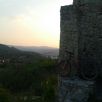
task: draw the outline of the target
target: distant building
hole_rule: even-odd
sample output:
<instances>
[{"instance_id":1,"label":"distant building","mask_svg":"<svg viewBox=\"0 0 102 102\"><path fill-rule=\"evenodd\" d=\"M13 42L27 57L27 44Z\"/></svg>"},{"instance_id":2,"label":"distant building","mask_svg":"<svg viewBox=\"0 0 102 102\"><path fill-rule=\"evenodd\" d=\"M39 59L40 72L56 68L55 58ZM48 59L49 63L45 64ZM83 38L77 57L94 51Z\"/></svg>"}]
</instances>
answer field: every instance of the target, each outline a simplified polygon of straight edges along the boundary
<instances>
[{"instance_id":1,"label":"distant building","mask_svg":"<svg viewBox=\"0 0 102 102\"><path fill-rule=\"evenodd\" d=\"M0 64L3 64L11 62L10 61L10 59L2 57L0 57Z\"/></svg>"}]
</instances>

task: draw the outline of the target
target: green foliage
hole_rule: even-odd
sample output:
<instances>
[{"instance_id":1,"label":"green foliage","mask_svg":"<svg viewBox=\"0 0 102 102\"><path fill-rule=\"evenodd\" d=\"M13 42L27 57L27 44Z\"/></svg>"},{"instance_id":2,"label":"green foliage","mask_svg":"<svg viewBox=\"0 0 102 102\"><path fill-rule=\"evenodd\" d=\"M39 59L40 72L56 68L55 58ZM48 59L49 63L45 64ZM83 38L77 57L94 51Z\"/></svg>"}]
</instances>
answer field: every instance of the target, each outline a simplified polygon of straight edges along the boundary
<instances>
[{"instance_id":1,"label":"green foliage","mask_svg":"<svg viewBox=\"0 0 102 102\"><path fill-rule=\"evenodd\" d=\"M56 91L56 85L57 81L55 71L55 60L54 60L47 58L42 57L41 55L36 53L26 52L15 51L16 53L5 55L8 60L9 57L10 61L9 63L5 63L1 65L0 66L0 83L5 89L9 89L12 94L13 92L13 95L14 102L25 102L23 99L23 97L27 96L28 97L35 96L40 96L40 98L34 100L34 102L53 102L55 101ZM10 93L5 90L3 88L1 92L0 90L0 102L11 102L8 97L9 96L10 98ZM30 97L28 101L27 99L27 102L32 102L32 101ZM17 49L11 50L14 48L10 48L9 51L13 51ZM6 47L2 49L8 49L8 47L4 46ZM15 96L16 98L15 100L14 98ZM23 95L20 94L22 93ZM25 94L26 93L28 94Z\"/></svg>"},{"instance_id":2,"label":"green foliage","mask_svg":"<svg viewBox=\"0 0 102 102\"><path fill-rule=\"evenodd\" d=\"M10 93L6 90L2 88L0 88L0 102L11 102L11 97Z\"/></svg>"},{"instance_id":3,"label":"green foliage","mask_svg":"<svg viewBox=\"0 0 102 102\"><path fill-rule=\"evenodd\" d=\"M55 102L56 100L56 90L57 82L57 78L54 76L50 76L49 78L44 81L42 87L43 85L43 89L42 100L44 102Z\"/></svg>"},{"instance_id":4,"label":"green foliage","mask_svg":"<svg viewBox=\"0 0 102 102\"><path fill-rule=\"evenodd\" d=\"M55 67L56 61L51 59L44 59L46 60L42 60L39 64L39 68L42 69L43 69L44 72L43 73L45 72L47 75L47 72L49 76L49 74L52 75L50 74L55 74Z\"/></svg>"}]
</instances>

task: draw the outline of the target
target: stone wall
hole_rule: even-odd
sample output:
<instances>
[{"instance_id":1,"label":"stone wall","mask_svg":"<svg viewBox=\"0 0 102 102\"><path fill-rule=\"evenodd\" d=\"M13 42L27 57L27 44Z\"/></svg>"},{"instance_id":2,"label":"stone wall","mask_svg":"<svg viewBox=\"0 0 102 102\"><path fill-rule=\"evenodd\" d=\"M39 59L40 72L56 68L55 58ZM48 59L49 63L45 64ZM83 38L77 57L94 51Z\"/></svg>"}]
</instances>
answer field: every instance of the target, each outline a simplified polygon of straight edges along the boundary
<instances>
[{"instance_id":1,"label":"stone wall","mask_svg":"<svg viewBox=\"0 0 102 102\"><path fill-rule=\"evenodd\" d=\"M101 63L102 57L102 41L101 37L102 35L101 28L102 26L100 21L102 20L101 17L101 7L99 3L99 5L89 4L85 4L87 5L82 5L78 6L78 9L80 14L78 14L80 19L78 19L79 27L79 33L78 42L79 40L78 45L79 45L78 48L78 55L80 56L78 56L80 63L80 68L81 68L85 67L88 71L88 67L93 67L97 69L98 70L102 70L101 65L102 67L102 61Z\"/></svg>"},{"instance_id":2,"label":"stone wall","mask_svg":"<svg viewBox=\"0 0 102 102\"><path fill-rule=\"evenodd\" d=\"M66 59L66 55L68 58L68 53L65 52L68 51L74 53L76 59L78 52L77 53L78 49L78 34L77 36L78 32L77 30L76 19L77 21L75 13L74 8L71 4L70 6L62 6L61 9L61 20L60 24L61 28L60 26L61 30L61 32L60 39L61 37L60 42L60 59Z\"/></svg>"},{"instance_id":3,"label":"stone wall","mask_svg":"<svg viewBox=\"0 0 102 102\"><path fill-rule=\"evenodd\" d=\"M77 79L66 79L68 80L64 79L60 79L61 81L60 80L59 93L58 102L88 102L88 101L90 97L93 93L94 87L94 82L90 81L87 81L79 79L75 78Z\"/></svg>"},{"instance_id":4,"label":"stone wall","mask_svg":"<svg viewBox=\"0 0 102 102\"><path fill-rule=\"evenodd\" d=\"M102 0L73 0L73 4L75 5L79 5L83 4L81 5L86 4L97 4L95 5L99 4L97 5L102 4Z\"/></svg>"},{"instance_id":5,"label":"stone wall","mask_svg":"<svg viewBox=\"0 0 102 102\"><path fill-rule=\"evenodd\" d=\"M80 62L80 70L83 66L85 67L86 65L86 69L88 67L93 67L93 66L98 68L99 72L102 72L102 67L101 69L102 63L102 28L101 30L102 26L102 0L97 0L99 1L93 0L74 0L74 4L72 5L66 6L62 6L61 8L61 16L60 14L61 18L60 25L61 30L60 35L60 55L59 59L61 60L65 60L69 58L69 52L73 53L74 57L74 61L79 62ZM77 69L75 68L74 68L75 70Z\"/></svg>"},{"instance_id":6,"label":"stone wall","mask_svg":"<svg viewBox=\"0 0 102 102\"><path fill-rule=\"evenodd\" d=\"M99 98L101 101L96 101L98 102L102 102L102 92L101 87L102 87L101 83L102 79L102 0L74 0L73 5L66 6L62 6L61 9L61 19L60 26L61 30L60 35L60 48L59 59L62 60L66 60L70 58L69 53L72 53L73 55L73 59L75 59L71 61L75 62L72 67L72 71L76 72L76 73L70 73L72 74L71 77L63 79L63 78L60 79L59 88L59 102L88 102L89 95L91 92L92 94L95 87L95 98L99 97ZM90 72L96 72L95 74L97 74L97 77L93 78L95 79L90 81L86 80L83 80L85 77L82 79L79 78L79 76L74 76L78 74L77 73L76 69L77 70L81 69L79 71L82 75L82 71L84 73L82 70L84 68L87 73L87 75L90 75ZM78 66L77 68L76 62L78 62ZM74 77L74 79L70 79L73 78ZM94 101L89 101L92 102ZM91 71L90 70L91 67Z\"/></svg>"}]
</instances>

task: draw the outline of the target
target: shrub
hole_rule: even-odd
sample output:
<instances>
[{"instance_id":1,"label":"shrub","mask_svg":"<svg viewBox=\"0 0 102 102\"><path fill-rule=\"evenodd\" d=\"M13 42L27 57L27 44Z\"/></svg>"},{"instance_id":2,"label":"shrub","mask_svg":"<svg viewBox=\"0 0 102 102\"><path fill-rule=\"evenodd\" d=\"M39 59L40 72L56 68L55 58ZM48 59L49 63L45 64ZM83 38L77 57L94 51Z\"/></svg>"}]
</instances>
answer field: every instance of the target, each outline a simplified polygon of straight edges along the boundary
<instances>
[{"instance_id":1,"label":"shrub","mask_svg":"<svg viewBox=\"0 0 102 102\"><path fill-rule=\"evenodd\" d=\"M11 95L10 94L6 89L0 88L0 102L11 102Z\"/></svg>"}]
</instances>

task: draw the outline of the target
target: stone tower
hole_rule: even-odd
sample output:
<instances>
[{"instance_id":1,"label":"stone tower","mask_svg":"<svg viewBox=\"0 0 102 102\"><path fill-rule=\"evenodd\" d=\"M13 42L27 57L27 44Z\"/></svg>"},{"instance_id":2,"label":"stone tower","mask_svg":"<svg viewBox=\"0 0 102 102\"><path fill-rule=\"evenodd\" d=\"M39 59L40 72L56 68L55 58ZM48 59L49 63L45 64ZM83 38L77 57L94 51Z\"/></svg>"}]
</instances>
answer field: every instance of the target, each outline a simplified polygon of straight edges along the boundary
<instances>
[{"instance_id":1,"label":"stone tower","mask_svg":"<svg viewBox=\"0 0 102 102\"><path fill-rule=\"evenodd\" d=\"M99 73L100 71L99 75L101 75L102 73L102 37L102 0L74 0L73 3L73 5L66 6L62 6L61 9L61 19L60 26L61 30L60 39L60 58L61 60L65 59L65 55L67 55L66 50L67 50L70 52L74 53L74 58L76 62L78 62L80 69L83 67L87 68L88 70L88 67L92 67L95 69L96 67ZM76 70L76 68L74 68L75 64L73 67L74 70Z\"/></svg>"},{"instance_id":2,"label":"stone tower","mask_svg":"<svg viewBox=\"0 0 102 102\"><path fill-rule=\"evenodd\" d=\"M92 93L94 89L94 95L96 95L97 99L101 101L96 101L98 102L102 102L102 58L102 0L74 0L72 5L66 6L62 6L60 12L60 29L61 27L60 36L60 48L59 59L63 61L64 60L68 60L65 58L69 58L69 52L73 53L74 57L74 62L72 66L72 72L68 79L64 79L62 78L60 79L59 90L59 102L88 102L88 100L90 92ZM78 79L76 78L75 77L80 76L81 73L83 76ZM74 78L72 77L73 75L75 79L76 80L70 80ZM93 73L91 76L90 72L94 72ZM84 74L86 74L86 76L85 78ZM86 78L87 76L89 79ZM91 81L88 80L91 79ZM92 102L94 101L89 101Z\"/></svg>"}]
</instances>

